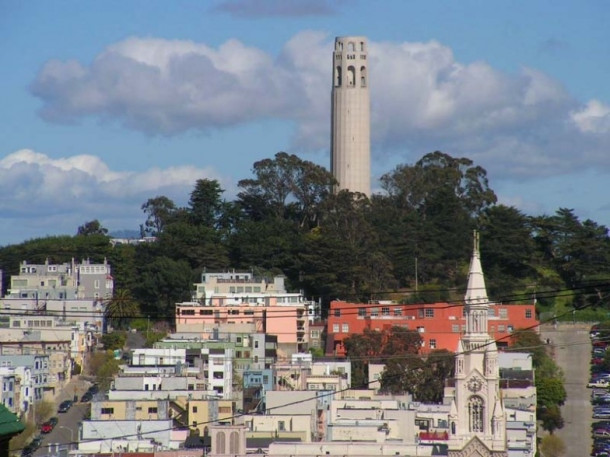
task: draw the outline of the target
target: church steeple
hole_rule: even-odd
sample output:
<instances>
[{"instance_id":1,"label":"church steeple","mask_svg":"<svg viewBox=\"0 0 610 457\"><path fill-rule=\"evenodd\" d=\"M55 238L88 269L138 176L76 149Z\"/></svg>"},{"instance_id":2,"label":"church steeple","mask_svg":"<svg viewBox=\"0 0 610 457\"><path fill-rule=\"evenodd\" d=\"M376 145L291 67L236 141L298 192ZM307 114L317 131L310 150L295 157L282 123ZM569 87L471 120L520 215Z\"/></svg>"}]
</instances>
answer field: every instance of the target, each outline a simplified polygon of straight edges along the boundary
<instances>
[{"instance_id":1,"label":"church steeple","mask_svg":"<svg viewBox=\"0 0 610 457\"><path fill-rule=\"evenodd\" d=\"M467 287L464 299L464 314L466 322L466 329L459 342L456 355L455 386L452 390L446 391L447 397L452 403L450 418L451 427L448 445L449 449L449 457L461 457L467 455L506 457L505 415L499 390L499 378L497 346L488 333L488 318L490 305L481 264L478 231L473 232L473 251L470 264Z\"/></svg>"},{"instance_id":2,"label":"church steeple","mask_svg":"<svg viewBox=\"0 0 610 457\"><path fill-rule=\"evenodd\" d=\"M481 264L479 246L479 233L475 230L473 234L473 252L470 263L467 288L464 300L465 304L466 329L464 339L468 341L479 341L488 339L488 317L489 301L486 289L484 276Z\"/></svg>"}]
</instances>

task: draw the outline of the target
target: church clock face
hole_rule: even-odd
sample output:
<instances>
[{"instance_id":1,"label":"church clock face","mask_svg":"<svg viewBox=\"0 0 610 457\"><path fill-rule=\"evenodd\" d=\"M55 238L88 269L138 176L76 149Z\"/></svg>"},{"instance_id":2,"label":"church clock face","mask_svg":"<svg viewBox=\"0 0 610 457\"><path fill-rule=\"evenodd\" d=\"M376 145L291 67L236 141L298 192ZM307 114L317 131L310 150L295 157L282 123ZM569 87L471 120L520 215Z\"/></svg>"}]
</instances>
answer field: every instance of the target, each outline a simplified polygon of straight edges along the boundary
<instances>
[{"instance_id":1,"label":"church clock face","mask_svg":"<svg viewBox=\"0 0 610 457\"><path fill-rule=\"evenodd\" d=\"M467 387L471 392L475 393L481 390L483 382L479 378L475 377L472 377L467 383Z\"/></svg>"}]
</instances>

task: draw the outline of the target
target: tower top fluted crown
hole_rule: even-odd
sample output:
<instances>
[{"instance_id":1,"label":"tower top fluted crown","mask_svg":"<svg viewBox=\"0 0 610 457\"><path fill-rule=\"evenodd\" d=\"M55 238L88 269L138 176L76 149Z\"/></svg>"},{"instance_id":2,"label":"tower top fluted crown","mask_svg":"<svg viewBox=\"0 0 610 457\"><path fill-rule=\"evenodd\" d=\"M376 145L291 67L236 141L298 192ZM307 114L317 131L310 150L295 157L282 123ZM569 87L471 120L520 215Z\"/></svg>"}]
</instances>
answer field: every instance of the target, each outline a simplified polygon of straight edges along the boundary
<instances>
[{"instance_id":1,"label":"tower top fluted crown","mask_svg":"<svg viewBox=\"0 0 610 457\"><path fill-rule=\"evenodd\" d=\"M346 36L342 37L335 37L335 52L342 53L355 53L366 54L368 51L368 45L366 37L362 36Z\"/></svg>"}]
</instances>

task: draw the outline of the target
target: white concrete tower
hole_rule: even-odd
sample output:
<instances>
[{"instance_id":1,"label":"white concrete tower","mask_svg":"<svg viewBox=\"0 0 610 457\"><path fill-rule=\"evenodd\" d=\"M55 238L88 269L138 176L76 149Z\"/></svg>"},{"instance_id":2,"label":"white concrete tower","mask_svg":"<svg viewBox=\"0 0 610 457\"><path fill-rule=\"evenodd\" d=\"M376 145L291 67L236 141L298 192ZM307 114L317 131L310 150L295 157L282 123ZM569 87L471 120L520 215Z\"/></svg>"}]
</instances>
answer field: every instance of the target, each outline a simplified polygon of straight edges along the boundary
<instances>
[{"instance_id":1,"label":"white concrete tower","mask_svg":"<svg viewBox=\"0 0 610 457\"><path fill-rule=\"evenodd\" d=\"M344 189L354 192L360 192L370 197L370 105L368 67L368 45L365 37L349 36L336 38L333 56L333 73L331 127L331 170L338 183L336 191Z\"/></svg>"}]
</instances>

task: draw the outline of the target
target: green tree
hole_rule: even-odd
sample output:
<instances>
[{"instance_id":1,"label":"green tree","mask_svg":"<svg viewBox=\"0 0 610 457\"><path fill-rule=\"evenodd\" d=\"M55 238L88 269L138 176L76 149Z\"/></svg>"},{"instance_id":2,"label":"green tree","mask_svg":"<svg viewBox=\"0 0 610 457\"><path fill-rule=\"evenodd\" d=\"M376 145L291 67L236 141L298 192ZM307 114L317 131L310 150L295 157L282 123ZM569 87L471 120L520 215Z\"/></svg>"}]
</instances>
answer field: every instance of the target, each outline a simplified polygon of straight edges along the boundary
<instances>
[{"instance_id":1,"label":"green tree","mask_svg":"<svg viewBox=\"0 0 610 457\"><path fill-rule=\"evenodd\" d=\"M320 205L328 194L331 187L336 182L332 174L323 168L311 162L304 161L295 155L280 152L272 159L265 159L254 163L253 168L254 179L241 180L237 185L242 189L238 196L238 202L245 213L253 220L261 220L271 218L281 219L288 218L293 220L301 226L312 227L317 221Z\"/></svg>"},{"instance_id":2,"label":"green tree","mask_svg":"<svg viewBox=\"0 0 610 457\"><path fill-rule=\"evenodd\" d=\"M397 393L409 392L413 395L414 400L423 402L438 403L442 402L444 394L444 386L445 380L453 377L454 373L455 354L446 350L435 350L426 356L414 355L407 357L394 357L389 359L381 378L381 390L386 392Z\"/></svg>"},{"instance_id":3,"label":"green tree","mask_svg":"<svg viewBox=\"0 0 610 457\"><path fill-rule=\"evenodd\" d=\"M548 359L550 359L546 346L541 339L539 334L534 329L518 329L511 335L510 342L510 346L508 350L512 352L526 352L532 354L532 364L535 369L542 367Z\"/></svg>"},{"instance_id":4,"label":"green tree","mask_svg":"<svg viewBox=\"0 0 610 457\"><path fill-rule=\"evenodd\" d=\"M224 191L217 180L203 179L196 180L195 188L191 193L189 203L190 213L193 223L197 225L203 225L214 229L217 225L223 205L223 201L221 200L221 196Z\"/></svg>"},{"instance_id":5,"label":"green tree","mask_svg":"<svg viewBox=\"0 0 610 457\"><path fill-rule=\"evenodd\" d=\"M536 387L538 404L540 408L549 408L553 406L563 405L567 396L563 381L558 378L539 377L536 380Z\"/></svg>"},{"instance_id":6,"label":"green tree","mask_svg":"<svg viewBox=\"0 0 610 457\"><path fill-rule=\"evenodd\" d=\"M553 434L555 430L563 428L564 423L559 406L555 405L552 405L545 408L540 409L538 413L538 417L542 422L542 427L546 430L551 434Z\"/></svg>"},{"instance_id":7,"label":"green tree","mask_svg":"<svg viewBox=\"0 0 610 457\"><path fill-rule=\"evenodd\" d=\"M554 267L569 287L581 287L594 280L601 274L606 276L610 271L610 240L608 236L608 229L590 220L580 221L572 209L560 208L554 216L544 216L533 218L534 239L544 258L551 262Z\"/></svg>"},{"instance_id":8,"label":"green tree","mask_svg":"<svg viewBox=\"0 0 610 457\"><path fill-rule=\"evenodd\" d=\"M179 221L167 225L159 238L160 244L160 254L176 261L183 260L187 262L192 270L201 270L205 268L213 270L219 270L227 268L229 265L227 250L221 241L219 232L215 229L204 225L197 225L184 221Z\"/></svg>"},{"instance_id":9,"label":"green tree","mask_svg":"<svg viewBox=\"0 0 610 457\"><path fill-rule=\"evenodd\" d=\"M132 290L135 285L138 281L137 274L137 251L138 247L130 244L117 244L108 252L107 259L112 268L112 274L115 290L121 289Z\"/></svg>"},{"instance_id":10,"label":"green tree","mask_svg":"<svg viewBox=\"0 0 610 457\"><path fill-rule=\"evenodd\" d=\"M125 346L126 340L126 336L125 332L113 331L115 332L107 333L102 336L101 341L104 347L104 349L109 350L121 349Z\"/></svg>"},{"instance_id":11,"label":"green tree","mask_svg":"<svg viewBox=\"0 0 610 457\"><path fill-rule=\"evenodd\" d=\"M105 351L103 362L96 373L96 381L99 386L100 390L105 391L109 389L115 376L119 370L119 361L115 359L112 351Z\"/></svg>"},{"instance_id":12,"label":"green tree","mask_svg":"<svg viewBox=\"0 0 610 457\"><path fill-rule=\"evenodd\" d=\"M414 279L414 263L416 258L418 263L418 278L422 283L434 280L450 286L457 283L460 278L460 263L467 259L471 245L469 236L476 220L483 210L495 203L497 199L493 191L489 188L486 172L483 168L473 165L472 161L466 158L454 158L441 152L437 151L426 155L413 165L400 165L391 172L382 176L381 181L382 188L386 191L388 202L378 199L384 207L393 206L399 222L395 223L390 222L387 231L396 237L391 243L398 246L405 255L400 263L400 271L410 273L410 280ZM401 237L399 228L406 228Z\"/></svg>"},{"instance_id":13,"label":"green tree","mask_svg":"<svg viewBox=\"0 0 610 457\"><path fill-rule=\"evenodd\" d=\"M132 296L131 291L124 289L115 290L112 298L108 299L105 303L105 309L104 313L107 321L110 325L118 329L125 329L128 327L130 320L138 316L140 312L140 308L136 299Z\"/></svg>"},{"instance_id":14,"label":"green tree","mask_svg":"<svg viewBox=\"0 0 610 457\"><path fill-rule=\"evenodd\" d=\"M544 457L561 457L565 455L566 449L565 443L556 435L551 434L543 437L540 443L540 450Z\"/></svg>"},{"instance_id":15,"label":"green tree","mask_svg":"<svg viewBox=\"0 0 610 457\"><path fill-rule=\"evenodd\" d=\"M345 349L348 357L351 359L352 369L352 385L357 388L368 384L368 367L369 363L374 363L385 362L388 356L397 357L404 357L407 361L412 355L416 355L421 347L422 340L419 332L406 329L402 327L395 326L381 331L366 329L362 334L353 334L344 340Z\"/></svg>"},{"instance_id":16,"label":"green tree","mask_svg":"<svg viewBox=\"0 0 610 457\"><path fill-rule=\"evenodd\" d=\"M474 166L472 160L465 158L454 158L449 155L438 151L426 155L412 166L406 165L399 165L393 171L382 176L381 180L382 188L402 206L416 210L425 216L431 198L440 195L454 195L461 203L463 207L469 214L476 215L497 201L497 197L489 186L486 171L481 166Z\"/></svg>"},{"instance_id":17,"label":"green tree","mask_svg":"<svg viewBox=\"0 0 610 457\"><path fill-rule=\"evenodd\" d=\"M317 295L338 297L351 300L369 300L377 291L385 291L394 287L396 283L392 274L392 266L381 250L378 239L367 217L369 210L369 200L365 197L342 190L336 195L330 196L325 203L325 215L318 228L310 231L305 237L304 248L299 255L301 284L311 293Z\"/></svg>"},{"instance_id":18,"label":"green tree","mask_svg":"<svg viewBox=\"0 0 610 457\"><path fill-rule=\"evenodd\" d=\"M41 400L34 403L33 409L33 419L36 424L41 424L48 420L55 412L55 405L49 401Z\"/></svg>"},{"instance_id":19,"label":"green tree","mask_svg":"<svg viewBox=\"0 0 610 457\"><path fill-rule=\"evenodd\" d=\"M108 230L102 226L100 222L96 219L91 221L87 222L83 225L78 227L77 231L77 235L83 236L96 235L104 235L104 236L108 234Z\"/></svg>"},{"instance_id":20,"label":"green tree","mask_svg":"<svg viewBox=\"0 0 610 457\"><path fill-rule=\"evenodd\" d=\"M515 208L502 205L496 205L485 209L479 218L479 229L481 233L481 256L490 294L494 296L511 296L520 290L521 284L520 280L525 281L529 278L536 278L536 272L533 266L534 262L534 244L531 231L530 218L525 215Z\"/></svg>"},{"instance_id":21,"label":"green tree","mask_svg":"<svg viewBox=\"0 0 610 457\"><path fill-rule=\"evenodd\" d=\"M167 332L159 332L147 331L146 336L145 342L144 344L146 348L152 348L156 342L163 340L167 335Z\"/></svg>"},{"instance_id":22,"label":"green tree","mask_svg":"<svg viewBox=\"0 0 610 457\"><path fill-rule=\"evenodd\" d=\"M157 197L149 199L140 207L147 216L147 218L142 228L142 232L151 236L157 236L162 233L165 227L172 219L175 215L177 211L175 203L167 197L163 196L157 196Z\"/></svg>"},{"instance_id":23,"label":"green tree","mask_svg":"<svg viewBox=\"0 0 610 457\"><path fill-rule=\"evenodd\" d=\"M194 280L192 270L187 262L183 260L175 260L165 257L156 257L151 262L141 266L140 273L141 279L134 292L140 303L144 304L144 312L157 320L165 320L170 321L174 320L175 304L182 301L190 300L192 284Z\"/></svg>"}]
</instances>

